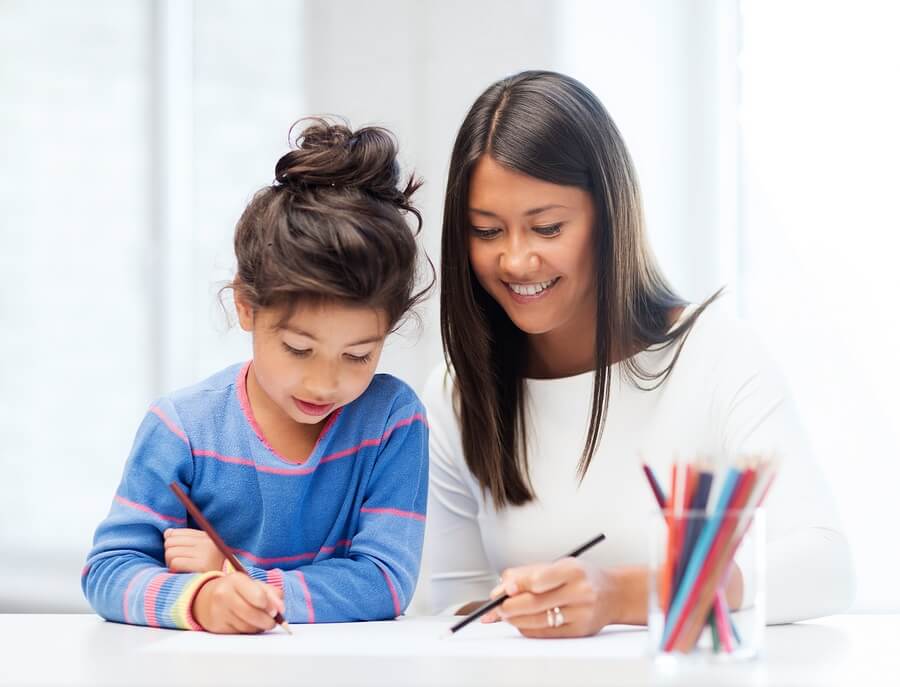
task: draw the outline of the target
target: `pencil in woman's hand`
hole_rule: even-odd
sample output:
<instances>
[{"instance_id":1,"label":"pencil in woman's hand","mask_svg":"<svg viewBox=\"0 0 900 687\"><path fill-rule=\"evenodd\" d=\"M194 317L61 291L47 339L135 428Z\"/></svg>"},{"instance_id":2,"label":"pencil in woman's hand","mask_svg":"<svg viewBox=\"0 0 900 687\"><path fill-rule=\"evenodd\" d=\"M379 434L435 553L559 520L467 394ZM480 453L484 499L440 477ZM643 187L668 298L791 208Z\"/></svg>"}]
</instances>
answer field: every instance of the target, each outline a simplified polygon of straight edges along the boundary
<instances>
[{"instance_id":1,"label":"pencil in woman's hand","mask_svg":"<svg viewBox=\"0 0 900 687\"><path fill-rule=\"evenodd\" d=\"M489 601L482 605L450 628L449 633L454 634L466 626L500 605L509 598L508 594L504 593L496 598ZM587 550L605 539L605 534L601 533L592 539L573 550L564 557L578 557Z\"/></svg>"}]
</instances>

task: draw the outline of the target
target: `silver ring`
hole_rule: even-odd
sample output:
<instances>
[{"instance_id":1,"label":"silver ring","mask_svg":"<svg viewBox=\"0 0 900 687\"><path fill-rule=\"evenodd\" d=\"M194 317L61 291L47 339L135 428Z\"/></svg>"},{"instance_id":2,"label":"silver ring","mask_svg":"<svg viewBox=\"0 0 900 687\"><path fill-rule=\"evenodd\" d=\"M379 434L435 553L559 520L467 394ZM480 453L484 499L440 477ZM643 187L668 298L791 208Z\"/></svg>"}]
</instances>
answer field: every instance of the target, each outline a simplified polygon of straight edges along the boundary
<instances>
[{"instance_id":1,"label":"silver ring","mask_svg":"<svg viewBox=\"0 0 900 687\"><path fill-rule=\"evenodd\" d=\"M553 608L553 620L552 627L557 628L561 626L565 623L565 618L559 606Z\"/></svg>"}]
</instances>

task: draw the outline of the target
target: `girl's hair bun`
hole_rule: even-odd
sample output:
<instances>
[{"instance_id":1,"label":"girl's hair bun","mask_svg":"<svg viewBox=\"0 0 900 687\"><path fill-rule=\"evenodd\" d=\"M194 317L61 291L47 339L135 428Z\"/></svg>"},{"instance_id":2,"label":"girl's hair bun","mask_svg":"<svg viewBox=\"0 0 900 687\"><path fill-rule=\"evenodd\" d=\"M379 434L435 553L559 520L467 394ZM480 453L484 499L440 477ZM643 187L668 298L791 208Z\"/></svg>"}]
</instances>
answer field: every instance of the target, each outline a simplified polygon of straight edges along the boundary
<instances>
[{"instance_id":1,"label":"girl's hair bun","mask_svg":"<svg viewBox=\"0 0 900 687\"><path fill-rule=\"evenodd\" d=\"M300 120L291 129L292 134L301 124L305 124L293 140L294 149L280 158L275 167L275 181L290 190L300 192L311 187L356 188L404 208L408 206L410 196L418 184L411 184L402 190L398 187L400 180L400 168L397 160L398 146L392 134L384 128L372 126L353 131L345 124L335 123L319 117Z\"/></svg>"}]
</instances>

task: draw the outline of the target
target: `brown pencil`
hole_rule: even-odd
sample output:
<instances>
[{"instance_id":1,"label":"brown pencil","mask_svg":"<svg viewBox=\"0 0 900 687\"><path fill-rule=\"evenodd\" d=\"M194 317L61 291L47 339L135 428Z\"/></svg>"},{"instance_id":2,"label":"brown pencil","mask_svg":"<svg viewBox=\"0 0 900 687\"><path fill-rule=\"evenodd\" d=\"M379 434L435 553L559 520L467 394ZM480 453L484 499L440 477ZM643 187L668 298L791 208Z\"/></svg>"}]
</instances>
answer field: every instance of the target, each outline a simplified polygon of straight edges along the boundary
<instances>
[{"instance_id":1,"label":"brown pencil","mask_svg":"<svg viewBox=\"0 0 900 687\"><path fill-rule=\"evenodd\" d=\"M239 560L221 538L210 523L176 482L171 482L170 488L185 507L193 519L204 531L237 572L247 574L246 570ZM292 634L289 626L279 611L274 617L275 622L283 628L288 634Z\"/></svg>"}]
</instances>

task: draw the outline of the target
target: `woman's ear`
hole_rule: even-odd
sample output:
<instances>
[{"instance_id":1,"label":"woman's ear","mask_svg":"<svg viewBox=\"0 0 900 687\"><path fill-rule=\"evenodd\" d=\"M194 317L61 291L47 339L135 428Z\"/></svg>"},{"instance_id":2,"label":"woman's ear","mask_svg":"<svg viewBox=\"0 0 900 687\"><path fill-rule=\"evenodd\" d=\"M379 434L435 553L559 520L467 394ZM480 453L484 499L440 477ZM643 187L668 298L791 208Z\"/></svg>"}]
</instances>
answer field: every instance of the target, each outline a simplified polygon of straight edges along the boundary
<instances>
[{"instance_id":1,"label":"woman's ear","mask_svg":"<svg viewBox=\"0 0 900 687\"><path fill-rule=\"evenodd\" d=\"M242 329L248 332L253 332L254 314L254 310L247 300L244 294L241 284L236 277L232 285L236 310L238 315L239 323Z\"/></svg>"}]
</instances>

